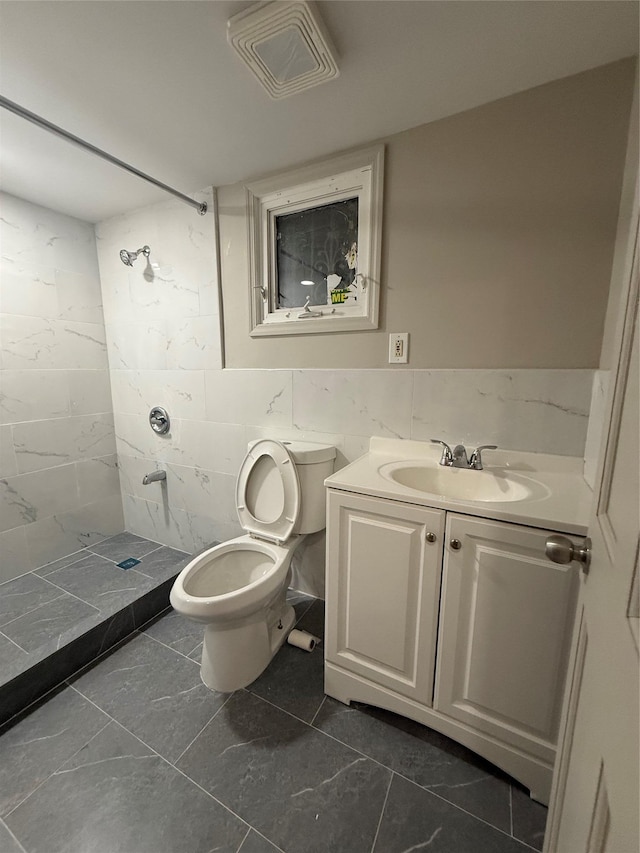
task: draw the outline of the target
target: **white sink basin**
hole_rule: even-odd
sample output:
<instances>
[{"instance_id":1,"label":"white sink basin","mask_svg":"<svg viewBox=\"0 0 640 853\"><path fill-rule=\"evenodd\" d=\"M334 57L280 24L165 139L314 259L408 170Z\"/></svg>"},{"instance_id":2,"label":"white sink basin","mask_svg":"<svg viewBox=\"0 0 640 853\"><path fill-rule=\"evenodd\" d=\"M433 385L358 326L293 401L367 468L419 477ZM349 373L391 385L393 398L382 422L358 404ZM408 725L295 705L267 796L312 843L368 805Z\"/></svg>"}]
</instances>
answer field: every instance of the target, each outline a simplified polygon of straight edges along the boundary
<instances>
[{"instance_id":1,"label":"white sink basin","mask_svg":"<svg viewBox=\"0 0 640 853\"><path fill-rule=\"evenodd\" d=\"M451 468L437 465L421 464L417 462L393 462L382 466L379 470L381 475L391 481L413 490L456 500L487 502L509 502L525 500L537 496L543 486L535 481L517 474L507 473L500 469L478 471L469 469Z\"/></svg>"}]
</instances>

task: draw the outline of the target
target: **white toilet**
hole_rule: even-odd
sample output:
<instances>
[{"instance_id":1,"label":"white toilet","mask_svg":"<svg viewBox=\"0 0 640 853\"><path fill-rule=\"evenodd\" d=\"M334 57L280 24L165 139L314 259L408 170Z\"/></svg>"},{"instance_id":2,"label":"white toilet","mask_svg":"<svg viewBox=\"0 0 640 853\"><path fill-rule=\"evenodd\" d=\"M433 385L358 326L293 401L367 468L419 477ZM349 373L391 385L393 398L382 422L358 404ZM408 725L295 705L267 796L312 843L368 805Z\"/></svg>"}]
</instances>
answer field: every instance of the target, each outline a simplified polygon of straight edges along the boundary
<instances>
[{"instance_id":1,"label":"white toilet","mask_svg":"<svg viewBox=\"0 0 640 853\"><path fill-rule=\"evenodd\" d=\"M305 534L323 530L326 522L324 479L332 473L336 451L333 446L300 442L259 440L251 443L241 466L236 483L236 504L240 523L247 534L211 548L197 556L181 571L171 590L170 603L176 611L205 625L201 670L202 681L211 689L227 693L245 687L261 674L286 638L295 621L294 609L285 602L291 575L291 557Z\"/></svg>"}]
</instances>

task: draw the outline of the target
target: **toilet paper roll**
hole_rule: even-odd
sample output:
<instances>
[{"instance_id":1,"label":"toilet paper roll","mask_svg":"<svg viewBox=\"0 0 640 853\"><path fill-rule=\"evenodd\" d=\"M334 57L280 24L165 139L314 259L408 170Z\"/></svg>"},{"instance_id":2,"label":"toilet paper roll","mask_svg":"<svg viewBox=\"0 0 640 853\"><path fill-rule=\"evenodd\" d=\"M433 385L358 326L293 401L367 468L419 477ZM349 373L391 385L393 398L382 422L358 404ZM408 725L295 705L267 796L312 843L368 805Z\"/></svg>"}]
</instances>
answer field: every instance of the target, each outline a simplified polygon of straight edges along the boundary
<instances>
[{"instance_id":1,"label":"toilet paper roll","mask_svg":"<svg viewBox=\"0 0 640 853\"><path fill-rule=\"evenodd\" d=\"M294 646L309 652L313 650L316 644L320 642L320 639L307 632L293 629L289 634L287 640L288 643Z\"/></svg>"}]
</instances>

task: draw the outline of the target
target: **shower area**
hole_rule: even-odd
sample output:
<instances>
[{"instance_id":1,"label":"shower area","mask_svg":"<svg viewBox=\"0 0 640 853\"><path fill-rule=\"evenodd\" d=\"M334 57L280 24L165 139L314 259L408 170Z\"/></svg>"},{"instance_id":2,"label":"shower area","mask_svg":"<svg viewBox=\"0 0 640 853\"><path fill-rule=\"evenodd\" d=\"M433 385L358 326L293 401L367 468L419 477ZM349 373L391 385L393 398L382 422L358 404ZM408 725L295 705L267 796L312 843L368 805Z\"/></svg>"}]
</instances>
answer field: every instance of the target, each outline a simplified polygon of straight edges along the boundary
<instances>
[{"instance_id":1,"label":"shower area","mask_svg":"<svg viewBox=\"0 0 640 853\"><path fill-rule=\"evenodd\" d=\"M0 202L0 723L166 607L170 585L192 552L225 536L227 512L202 518L190 511L184 489L174 488L169 502L165 470L178 483L185 480L178 463L186 463L180 441L184 418L204 414L204 372L221 367L214 213L199 217L213 201L213 191L203 191L192 204L198 212L173 199L95 225L2 192ZM154 406L164 406L172 415L171 430L160 438L150 427L148 416Z\"/></svg>"}]
</instances>

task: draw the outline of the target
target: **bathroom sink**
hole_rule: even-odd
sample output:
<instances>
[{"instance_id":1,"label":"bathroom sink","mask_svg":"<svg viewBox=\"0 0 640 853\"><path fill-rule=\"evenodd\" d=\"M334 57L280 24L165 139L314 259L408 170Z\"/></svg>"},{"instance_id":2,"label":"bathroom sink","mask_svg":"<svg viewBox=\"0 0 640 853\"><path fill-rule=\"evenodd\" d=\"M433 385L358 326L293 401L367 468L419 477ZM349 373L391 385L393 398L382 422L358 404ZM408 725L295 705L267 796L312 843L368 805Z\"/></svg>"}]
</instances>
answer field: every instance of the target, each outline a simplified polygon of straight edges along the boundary
<instances>
[{"instance_id":1,"label":"bathroom sink","mask_svg":"<svg viewBox=\"0 0 640 853\"><path fill-rule=\"evenodd\" d=\"M539 490L540 484L523 476L505 472L501 469L483 470L474 470L408 462L393 462L380 467L380 473L386 479L414 490L456 500L487 502L511 502L533 498Z\"/></svg>"}]
</instances>

